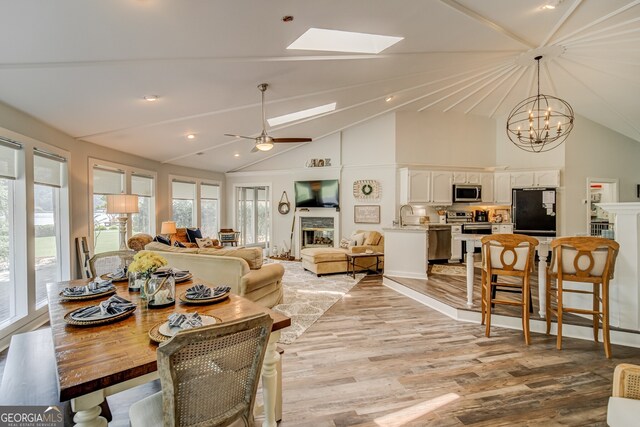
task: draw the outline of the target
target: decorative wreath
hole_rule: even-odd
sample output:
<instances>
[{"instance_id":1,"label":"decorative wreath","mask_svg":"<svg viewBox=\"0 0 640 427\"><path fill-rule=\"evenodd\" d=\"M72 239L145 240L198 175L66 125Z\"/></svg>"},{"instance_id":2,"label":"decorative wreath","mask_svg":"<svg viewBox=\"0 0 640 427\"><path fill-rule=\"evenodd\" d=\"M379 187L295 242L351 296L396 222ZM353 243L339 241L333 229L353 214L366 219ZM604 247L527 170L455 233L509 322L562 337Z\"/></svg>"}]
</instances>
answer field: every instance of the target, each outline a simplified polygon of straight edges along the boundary
<instances>
[{"instance_id":1,"label":"decorative wreath","mask_svg":"<svg viewBox=\"0 0 640 427\"><path fill-rule=\"evenodd\" d=\"M380 195L380 185L378 181L374 180L359 180L354 182L353 187L353 194L356 199L361 200L374 200L379 199Z\"/></svg>"}]
</instances>

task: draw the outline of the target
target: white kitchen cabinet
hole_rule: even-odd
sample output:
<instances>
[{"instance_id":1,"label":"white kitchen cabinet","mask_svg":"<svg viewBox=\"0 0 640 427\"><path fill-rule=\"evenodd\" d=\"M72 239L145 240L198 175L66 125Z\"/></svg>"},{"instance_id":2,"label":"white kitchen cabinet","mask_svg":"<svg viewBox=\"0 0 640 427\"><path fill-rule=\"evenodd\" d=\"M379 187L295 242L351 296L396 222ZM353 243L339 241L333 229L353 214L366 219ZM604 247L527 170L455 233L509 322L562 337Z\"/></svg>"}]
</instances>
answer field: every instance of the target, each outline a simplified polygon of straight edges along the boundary
<instances>
[{"instance_id":1,"label":"white kitchen cabinet","mask_svg":"<svg viewBox=\"0 0 640 427\"><path fill-rule=\"evenodd\" d=\"M400 180L401 184L400 201L402 204L415 203L429 203L431 200L431 172L418 170L400 169Z\"/></svg>"},{"instance_id":2,"label":"white kitchen cabinet","mask_svg":"<svg viewBox=\"0 0 640 427\"><path fill-rule=\"evenodd\" d=\"M453 174L453 184L481 184L481 177L483 174L479 172L474 172L455 171Z\"/></svg>"},{"instance_id":3,"label":"white kitchen cabinet","mask_svg":"<svg viewBox=\"0 0 640 427\"><path fill-rule=\"evenodd\" d=\"M479 175L479 182L482 188L482 196L481 198L483 203L495 203L494 178L494 173L483 173Z\"/></svg>"},{"instance_id":4,"label":"white kitchen cabinet","mask_svg":"<svg viewBox=\"0 0 640 427\"><path fill-rule=\"evenodd\" d=\"M502 205L511 205L512 192L511 191L511 173L501 172L494 174L494 198L496 203Z\"/></svg>"},{"instance_id":5,"label":"white kitchen cabinet","mask_svg":"<svg viewBox=\"0 0 640 427\"><path fill-rule=\"evenodd\" d=\"M534 173L535 183L536 186L547 187L560 187L560 170L550 170L548 171L537 171Z\"/></svg>"},{"instance_id":6,"label":"white kitchen cabinet","mask_svg":"<svg viewBox=\"0 0 640 427\"><path fill-rule=\"evenodd\" d=\"M513 232L513 224L492 224L492 234L512 234Z\"/></svg>"},{"instance_id":7,"label":"white kitchen cabinet","mask_svg":"<svg viewBox=\"0 0 640 427\"><path fill-rule=\"evenodd\" d=\"M434 203L448 205L452 204L452 187L453 173L444 171L433 171L431 174L431 202Z\"/></svg>"},{"instance_id":8,"label":"white kitchen cabinet","mask_svg":"<svg viewBox=\"0 0 640 427\"><path fill-rule=\"evenodd\" d=\"M524 171L522 172L511 172L511 188L528 187L533 187L535 180L534 171Z\"/></svg>"},{"instance_id":9,"label":"white kitchen cabinet","mask_svg":"<svg viewBox=\"0 0 640 427\"><path fill-rule=\"evenodd\" d=\"M455 236L462 234L462 225L452 225L451 230L451 255L450 262L459 262L463 258L462 247L462 240L456 240Z\"/></svg>"}]
</instances>

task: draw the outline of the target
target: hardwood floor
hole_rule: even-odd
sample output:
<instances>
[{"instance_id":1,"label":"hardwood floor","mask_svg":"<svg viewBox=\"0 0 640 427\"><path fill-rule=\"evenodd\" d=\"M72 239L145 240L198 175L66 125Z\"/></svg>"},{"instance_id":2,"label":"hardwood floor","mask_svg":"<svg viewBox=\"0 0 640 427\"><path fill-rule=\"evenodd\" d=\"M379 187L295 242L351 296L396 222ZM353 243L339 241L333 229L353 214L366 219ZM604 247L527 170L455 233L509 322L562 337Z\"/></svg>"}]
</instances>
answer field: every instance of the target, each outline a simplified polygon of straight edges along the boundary
<instances>
[{"instance_id":1,"label":"hardwood floor","mask_svg":"<svg viewBox=\"0 0 640 427\"><path fill-rule=\"evenodd\" d=\"M526 347L519 331L493 328L491 338L486 338L480 325L455 321L384 286L378 278L357 285L292 344L286 346L283 362L283 427L403 426L498 426L605 425L607 400L610 395L613 369L619 362L640 364L640 350L613 345L613 359L607 361L600 346L588 341L565 338L563 351L555 350L555 337L532 333L532 344ZM114 417L111 425L128 426L128 405L159 389L156 382L108 398Z\"/></svg>"}]
</instances>

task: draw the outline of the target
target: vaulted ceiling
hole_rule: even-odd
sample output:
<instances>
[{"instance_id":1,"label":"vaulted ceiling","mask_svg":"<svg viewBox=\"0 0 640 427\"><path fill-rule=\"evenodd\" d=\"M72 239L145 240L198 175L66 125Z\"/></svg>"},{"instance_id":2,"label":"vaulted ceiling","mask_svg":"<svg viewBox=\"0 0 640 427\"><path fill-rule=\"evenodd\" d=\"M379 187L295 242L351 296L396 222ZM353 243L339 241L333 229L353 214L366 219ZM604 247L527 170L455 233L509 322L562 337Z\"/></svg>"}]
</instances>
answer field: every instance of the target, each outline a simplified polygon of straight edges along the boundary
<instances>
[{"instance_id":1,"label":"vaulted ceiling","mask_svg":"<svg viewBox=\"0 0 640 427\"><path fill-rule=\"evenodd\" d=\"M236 170L298 145L280 143L270 152L251 153L252 141L223 136L228 133L256 136L262 130L258 84L267 81L267 118L334 102L336 111L268 129L273 137L322 137L394 110L462 112L490 117L504 117L516 103L534 92L535 55L542 54L541 91L567 100L577 113L640 142L640 0L402 0L269 0L212 1L208 0L114 0L110 1L58 0L54 2L1 0L3 23L0 27L0 100L77 138L163 162L219 171ZM378 55L286 50L287 46L310 27L399 36L405 39ZM144 95L159 95L156 102L144 101ZM286 14L295 17L291 23L281 21ZM196 134L196 139L186 140L186 134ZM555 9L541 8L549 2Z\"/></svg>"}]
</instances>

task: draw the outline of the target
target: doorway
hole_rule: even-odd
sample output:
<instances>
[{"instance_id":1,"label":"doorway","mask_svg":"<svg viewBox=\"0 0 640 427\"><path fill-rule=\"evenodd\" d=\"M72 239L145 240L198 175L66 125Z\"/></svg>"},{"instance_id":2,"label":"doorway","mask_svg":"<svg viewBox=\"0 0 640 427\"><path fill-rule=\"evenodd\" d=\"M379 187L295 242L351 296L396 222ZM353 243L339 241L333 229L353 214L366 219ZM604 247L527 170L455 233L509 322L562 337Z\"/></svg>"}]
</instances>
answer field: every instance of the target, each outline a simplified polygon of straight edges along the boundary
<instances>
[{"instance_id":1,"label":"doorway","mask_svg":"<svg viewBox=\"0 0 640 427\"><path fill-rule=\"evenodd\" d=\"M604 230L606 235L606 231L613 230L613 219L609 213L600 208L597 204L602 203L613 203L618 202L618 179L608 178L593 178L589 177L587 180L587 213L587 235L594 236L602 236Z\"/></svg>"},{"instance_id":2,"label":"doorway","mask_svg":"<svg viewBox=\"0 0 640 427\"><path fill-rule=\"evenodd\" d=\"M246 187L236 187L237 215L236 220L237 227L240 232L240 244L244 246L256 246L264 248L269 248L270 222L270 206L269 187L265 186L248 186Z\"/></svg>"}]
</instances>

